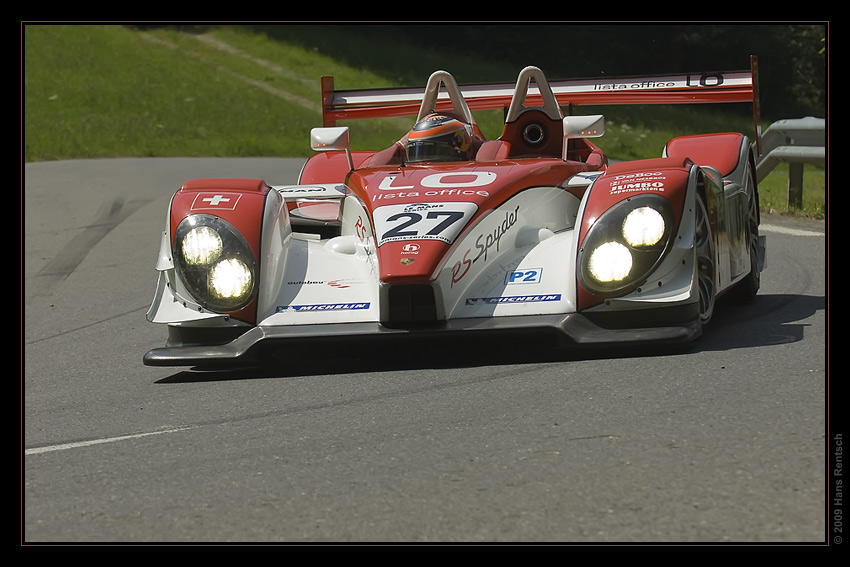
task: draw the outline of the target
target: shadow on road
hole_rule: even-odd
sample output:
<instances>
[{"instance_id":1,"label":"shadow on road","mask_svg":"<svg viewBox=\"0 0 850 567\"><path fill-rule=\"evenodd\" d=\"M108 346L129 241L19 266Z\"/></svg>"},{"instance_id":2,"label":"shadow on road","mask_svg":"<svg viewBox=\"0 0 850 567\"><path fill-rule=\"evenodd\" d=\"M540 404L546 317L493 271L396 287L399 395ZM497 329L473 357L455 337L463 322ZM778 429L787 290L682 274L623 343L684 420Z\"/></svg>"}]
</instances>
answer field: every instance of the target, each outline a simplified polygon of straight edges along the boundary
<instances>
[{"instance_id":1,"label":"shadow on road","mask_svg":"<svg viewBox=\"0 0 850 567\"><path fill-rule=\"evenodd\" d=\"M357 348L340 350L326 347L306 355L303 350L268 364L212 370L188 369L179 371L158 381L162 384L278 378L372 372L402 371L426 368L448 369L487 366L553 363L619 358L641 358L663 356L681 356L696 352L723 351L744 348L754 348L800 341L808 325L805 320L826 308L825 296L779 295L760 295L751 303L742 306L720 300L714 319L701 338L687 345L663 345L620 348L607 346L588 349L554 349L534 338L513 338L497 343L487 340L454 341L450 344L423 344L414 340L404 347L383 348L379 345L361 345Z\"/></svg>"}]
</instances>

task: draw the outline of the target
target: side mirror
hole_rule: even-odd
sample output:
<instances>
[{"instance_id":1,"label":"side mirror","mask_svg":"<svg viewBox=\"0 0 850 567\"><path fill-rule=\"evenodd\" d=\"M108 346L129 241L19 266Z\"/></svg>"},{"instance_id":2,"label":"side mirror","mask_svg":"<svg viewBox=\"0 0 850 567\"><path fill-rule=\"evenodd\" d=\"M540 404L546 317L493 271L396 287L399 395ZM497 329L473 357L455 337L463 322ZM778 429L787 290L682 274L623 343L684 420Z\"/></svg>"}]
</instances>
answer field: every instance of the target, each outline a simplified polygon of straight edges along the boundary
<instances>
[{"instance_id":1,"label":"side mirror","mask_svg":"<svg viewBox=\"0 0 850 567\"><path fill-rule=\"evenodd\" d=\"M583 138L600 137L604 134L605 128L604 115L589 115L587 116L568 116L563 119L563 132L564 134L562 159L567 160L568 150L568 142L570 139Z\"/></svg>"},{"instance_id":2,"label":"side mirror","mask_svg":"<svg viewBox=\"0 0 850 567\"><path fill-rule=\"evenodd\" d=\"M325 128L315 128L311 130L311 148L315 151L323 152L326 151L345 151L351 171L355 170L354 169L352 156L350 150L350 136L348 127L327 127Z\"/></svg>"},{"instance_id":3,"label":"side mirror","mask_svg":"<svg viewBox=\"0 0 850 567\"><path fill-rule=\"evenodd\" d=\"M348 149L350 139L348 127L327 127L325 128L313 128L311 131L311 146L314 151L336 151Z\"/></svg>"},{"instance_id":4,"label":"side mirror","mask_svg":"<svg viewBox=\"0 0 850 567\"><path fill-rule=\"evenodd\" d=\"M564 135L565 139L576 138L593 138L603 136L605 131L605 121L603 115L590 115L586 116L568 116L564 118L563 125Z\"/></svg>"}]
</instances>

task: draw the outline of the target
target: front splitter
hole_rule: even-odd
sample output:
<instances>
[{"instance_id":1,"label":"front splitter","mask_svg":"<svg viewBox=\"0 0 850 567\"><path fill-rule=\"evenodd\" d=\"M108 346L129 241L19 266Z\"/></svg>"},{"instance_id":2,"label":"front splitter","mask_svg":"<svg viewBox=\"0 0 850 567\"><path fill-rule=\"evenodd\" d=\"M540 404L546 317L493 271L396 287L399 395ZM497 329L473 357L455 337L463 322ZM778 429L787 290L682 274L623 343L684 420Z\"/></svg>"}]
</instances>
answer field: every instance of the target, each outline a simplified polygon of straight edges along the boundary
<instances>
[{"instance_id":1,"label":"front splitter","mask_svg":"<svg viewBox=\"0 0 850 567\"><path fill-rule=\"evenodd\" d=\"M151 350L144 355L143 362L149 366L189 366L212 367L236 363L243 364L262 363L276 353L297 353L307 344L330 345L357 345L361 348L373 348L376 354L380 353L378 347L384 344L414 340L419 341L444 340L456 345L468 340L507 337L514 335L546 337L552 339L552 346L560 348L612 345L626 347L642 344L678 344L691 342L702 334L702 326L697 319L671 325L627 328L605 328L584 315L574 313L561 315L533 315L497 318L463 319L450 320L437 324L403 328L388 327L376 322L362 323L342 323L276 327L259 326L251 328L226 344L168 346Z\"/></svg>"}]
</instances>

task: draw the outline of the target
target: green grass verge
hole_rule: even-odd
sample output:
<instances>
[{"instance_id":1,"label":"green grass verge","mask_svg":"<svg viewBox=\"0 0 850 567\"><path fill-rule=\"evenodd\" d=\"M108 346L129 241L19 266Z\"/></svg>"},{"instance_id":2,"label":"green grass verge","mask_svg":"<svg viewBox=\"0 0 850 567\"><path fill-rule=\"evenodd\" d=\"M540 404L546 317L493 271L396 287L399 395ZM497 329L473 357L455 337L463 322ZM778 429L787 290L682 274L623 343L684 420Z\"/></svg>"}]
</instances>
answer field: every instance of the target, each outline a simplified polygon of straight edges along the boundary
<instances>
[{"instance_id":1,"label":"green grass verge","mask_svg":"<svg viewBox=\"0 0 850 567\"><path fill-rule=\"evenodd\" d=\"M825 219L827 203L826 195L827 191L826 171L824 167L809 165L804 166L802 208L793 208L788 206L788 164L782 164L775 169L759 183L760 203L762 211L775 214L799 216L816 219Z\"/></svg>"},{"instance_id":2,"label":"green grass verge","mask_svg":"<svg viewBox=\"0 0 850 567\"><path fill-rule=\"evenodd\" d=\"M321 125L319 77L332 74L338 88L424 85L429 73L441 67L450 70L461 83L514 80L519 69L483 63L459 54L417 49L405 50L359 33L355 27L337 26L331 35L324 26L274 26L271 35L241 26L221 26L180 30L172 27L143 29L117 25L60 25L38 24L24 26L24 89L23 160L27 162L64 159L169 156L260 156L303 157L309 155L309 129ZM606 113L607 133L598 143L616 159L639 159L658 156L669 138L696 132L753 131L746 113L694 107L611 107L603 109L583 108L581 113ZM771 173L762 184L762 208L822 218L826 208L824 170L806 166L803 212L787 210L787 170ZM408 130L412 119L401 118L350 122L354 149L374 149L388 146ZM495 138L501 130L501 111L476 112L476 119L487 138Z\"/></svg>"}]
</instances>

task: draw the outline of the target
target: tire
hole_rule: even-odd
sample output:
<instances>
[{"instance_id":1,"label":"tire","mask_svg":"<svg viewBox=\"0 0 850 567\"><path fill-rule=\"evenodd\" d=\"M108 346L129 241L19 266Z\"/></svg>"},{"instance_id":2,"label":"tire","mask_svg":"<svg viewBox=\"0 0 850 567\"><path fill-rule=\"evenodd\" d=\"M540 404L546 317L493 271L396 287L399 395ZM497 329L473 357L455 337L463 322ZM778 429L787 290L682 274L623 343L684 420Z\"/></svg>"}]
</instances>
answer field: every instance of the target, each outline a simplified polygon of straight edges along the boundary
<instances>
[{"instance_id":1,"label":"tire","mask_svg":"<svg viewBox=\"0 0 850 567\"><path fill-rule=\"evenodd\" d=\"M701 325L708 325L713 315L717 296L715 243L704 197L699 196L696 200L695 221L695 240L696 270L699 298L699 317Z\"/></svg>"},{"instance_id":2,"label":"tire","mask_svg":"<svg viewBox=\"0 0 850 567\"><path fill-rule=\"evenodd\" d=\"M759 290L761 275L759 263L759 215L757 197L754 193L750 193L748 208L748 216L746 230L746 235L750 258L750 272L744 279L737 283L731 291L731 295L735 301L745 303L754 300Z\"/></svg>"}]
</instances>

